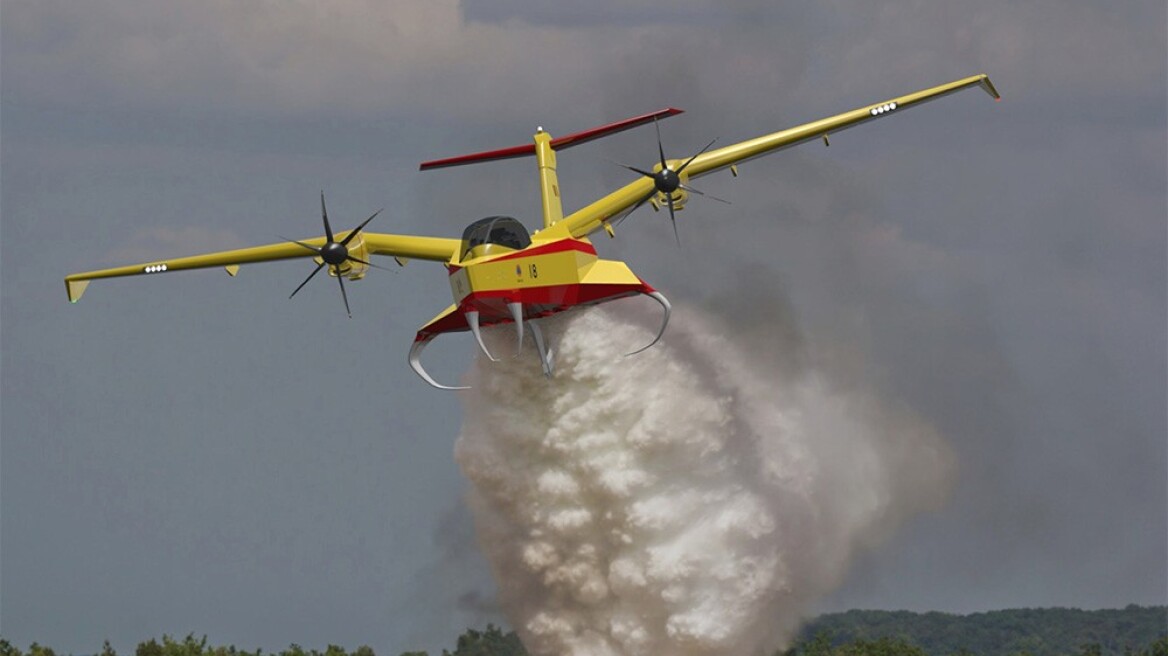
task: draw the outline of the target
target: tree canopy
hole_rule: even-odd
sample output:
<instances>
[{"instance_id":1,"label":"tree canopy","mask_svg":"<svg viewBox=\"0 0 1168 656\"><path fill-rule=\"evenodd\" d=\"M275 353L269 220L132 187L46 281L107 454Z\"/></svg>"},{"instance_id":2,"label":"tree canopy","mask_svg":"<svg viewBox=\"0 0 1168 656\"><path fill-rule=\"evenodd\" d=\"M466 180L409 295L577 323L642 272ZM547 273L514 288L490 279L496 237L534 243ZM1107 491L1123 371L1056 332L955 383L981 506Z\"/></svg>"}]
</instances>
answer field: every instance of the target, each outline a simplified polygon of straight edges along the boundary
<instances>
[{"instance_id":1,"label":"tree canopy","mask_svg":"<svg viewBox=\"0 0 1168 656\"><path fill-rule=\"evenodd\" d=\"M937 612L915 613L904 611L853 611L823 615L808 624L791 647L773 656L1168 656L1168 606L1143 607L1131 605L1123 609L1086 611L1066 608L1007 610L961 616ZM516 633L488 624L485 630L469 629L458 637L454 651L442 650L442 656L528 656ZM262 649L249 651L231 646L208 646L207 636L197 638L191 633L181 640L163 634L161 641L152 638L137 645L134 656L265 656ZM331 643L322 651L293 645L267 656L376 656L372 648L362 645L352 652ZM0 637L0 656L58 656L54 650L34 642L24 651ZM119 656L107 640L97 656ZM399 656L430 656L426 651L409 651Z\"/></svg>"}]
</instances>

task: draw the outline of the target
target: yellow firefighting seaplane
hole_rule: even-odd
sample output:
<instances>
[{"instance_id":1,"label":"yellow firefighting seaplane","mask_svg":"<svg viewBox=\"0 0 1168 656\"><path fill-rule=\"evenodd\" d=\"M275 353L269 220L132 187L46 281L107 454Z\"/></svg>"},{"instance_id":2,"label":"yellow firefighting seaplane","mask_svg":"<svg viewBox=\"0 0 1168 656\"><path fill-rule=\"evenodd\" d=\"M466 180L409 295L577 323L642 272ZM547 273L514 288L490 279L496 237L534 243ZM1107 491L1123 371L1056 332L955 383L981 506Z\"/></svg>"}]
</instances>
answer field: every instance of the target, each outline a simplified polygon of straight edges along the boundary
<instances>
[{"instance_id":1,"label":"yellow firefighting seaplane","mask_svg":"<svg viewBox=\"0 0 1168 656\"><path fill-rule=\"evenodd\" d=\"M324 236L235 250L170 259L69 275L65 279L69 301L77 302L92 279L170 273L191 269L222 267L233 277L244 264L311 256L318 266L292 293L293 297L324 267L339 283L346 310L351 316L344 280L357 281L367 274L373 255L393 256L400 266L412 259L437 261L447 266L454 302L417 332L407 360L417 375L438 389L467 389L438 384L419 363L422 349L441 333L471 331L485 355L495 361L482 339L481 327L513 322L521 350L525 325L529 325L545 375L552 376L553 358L540 330L538 320L559 312L639 294L653 298L664 308L664 320L656 339L633 354L655 345L667 327L671 308L667 299L634 274L624 262L600 259L588 236L601 229L615 237L614 226L647 202L656 210L667 207L676 234L676 212L684 207L690 194L710 197L691 186L691 180L727 168L737 177L737 164L812 140L822 139L827 146L829 135L965 89L979 87L999 101L999 94L984 73L869 105L827 118L713 150L713 140L693 156L683 159L666 159L658 127L658 161L649 169L620 165L639 176L637 180L564 217L555 161L559 150L681 113L673 107L555 139L540 127L533 136L535 143L422 163L420 169L425 170L534 155L537 164L543 212L543 228L531 233L516 219L496 215L470 223L460 239L364 232L375 213L352 230L334 233L321 195Z\"/></svg>"}]
</instances>

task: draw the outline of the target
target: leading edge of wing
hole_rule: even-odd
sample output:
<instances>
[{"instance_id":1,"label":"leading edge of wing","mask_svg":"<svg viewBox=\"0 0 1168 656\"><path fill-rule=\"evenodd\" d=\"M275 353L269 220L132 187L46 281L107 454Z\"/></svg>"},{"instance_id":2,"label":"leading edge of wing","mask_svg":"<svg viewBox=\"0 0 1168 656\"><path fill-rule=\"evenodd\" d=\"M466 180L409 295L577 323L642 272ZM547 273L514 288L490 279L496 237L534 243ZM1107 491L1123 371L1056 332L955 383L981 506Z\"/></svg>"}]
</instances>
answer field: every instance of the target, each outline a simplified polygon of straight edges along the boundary
<instances>
[{"instance_id":1,"label":"leading edge of wing","mask_svg":"<svg viewBox=\"0 0 1168 656\"><path fill-rule=\"evenodd\" d=\"M986 74L980 74L857 108L847 112L711 151L696 158L687 169L691 179L789 147L824 137L861 124L976 86L981 88L995 100L1000 100L1000 96Z\"/></svg>"},{"instance_id":2,"label":"leading edge of wing","mask_svg":"<svg viewBox=\"0 0 1168 656\"><path fill-rule=\"evenodd\" d=\"M81 298L90 282L98 279L167 273L186 270L225 267L230 275L234 275L240 265L316 256L314 252L297 243L284 242L259 246L176 258L155 260L135 264L67 275L65 281L69 301L75 303ZM460 241L456 239L361 232L361 239L370 253L409 259L448 261L457 251ZM302 244L319 248L326 244L326 238L322 236L310 239L302 240ZM336 239L343 239L347 233L337 233Z\"/></svg>"},{"instance_id":3,"label":"leading edge of wing","mask_svg":"<svg viewBox=\"0 0 1168 656\"><path fill-rule=\"evenodd\" d=\"M878 118L975 86L979 87L996 100L1000 100L1000 96L986 74L979 74L880 102L863 106L847 112L713 150L696 157L685 170L691 179L812 140L824 137ZM630 183L571 214L558 223L575 237L585 236L602 227L604 222L617 218L638 202L652 189L652 181L643 178ZM669 160L669 166L676 168L685 160Z\"/></svg>"}]
</instances>

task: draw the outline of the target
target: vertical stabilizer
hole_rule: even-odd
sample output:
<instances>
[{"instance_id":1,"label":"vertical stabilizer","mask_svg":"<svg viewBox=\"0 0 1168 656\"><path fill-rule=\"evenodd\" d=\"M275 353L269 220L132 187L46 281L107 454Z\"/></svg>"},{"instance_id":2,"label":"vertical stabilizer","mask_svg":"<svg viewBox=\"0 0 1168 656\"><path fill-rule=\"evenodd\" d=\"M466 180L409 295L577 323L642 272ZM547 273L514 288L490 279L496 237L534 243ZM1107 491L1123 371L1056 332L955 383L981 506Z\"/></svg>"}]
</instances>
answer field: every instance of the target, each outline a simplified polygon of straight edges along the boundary
<instances>
[{"instance_id":1,"label":"vertical stabilizer","mask_svg":"<svg viewBox=\"0 0 1168 656\"><path fill-rule=\"evenodd\" d=\"M548 228L563 218L563 210L556 169L556 155L552 147L552 136L540 128L534 136L536 156L539 174L544 227Z\"/></svg>"}]
</instances>

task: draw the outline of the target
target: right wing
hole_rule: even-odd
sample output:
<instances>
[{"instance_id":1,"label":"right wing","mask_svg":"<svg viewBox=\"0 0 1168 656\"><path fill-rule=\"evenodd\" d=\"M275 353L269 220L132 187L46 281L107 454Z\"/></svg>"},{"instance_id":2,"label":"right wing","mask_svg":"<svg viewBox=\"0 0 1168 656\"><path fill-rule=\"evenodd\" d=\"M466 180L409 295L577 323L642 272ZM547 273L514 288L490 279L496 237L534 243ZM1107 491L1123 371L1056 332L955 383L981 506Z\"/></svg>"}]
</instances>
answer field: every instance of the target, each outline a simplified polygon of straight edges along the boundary
<instances>
[{"instance_id":1,"label":"right wing","mask_svg":"<svg viewBox=\"0 0 1168 656\"><path fill-rule=\"evenodd\" d=\"M314 252L297 243L285 242L247 248L149 262L68 275L65 279L69 301L76 303L80 298L91 280L105 278L144 275L224 266L233 277L241 265L254 263L317 256ZM362 232L351 248L354 252L391 256L404 260L416 259L446 262L452 259L457 252L461 242L457 239L372 233ZM319 248L327 242L325 236L303 240L303 244ZM348 231L337 233L335 239L342 240Z\"/></svg>"},{"instance_id":2,"label":"right wing","mask_svg":"<svg viewBox=\"0 0 1168 656\"><path fill-rule=\"evenodd\" d=\"M980 87L997 100L1000 96L986 75L980 74L877 103L863 106L847 112L703 153L693 158L684 169L684 177L691 179L815 139L824 138L848 128L972 87ZM619 218L655 193L653 180L642 177L575 212L555 224L575 238L583 237L603 227L608 222ZM675 171L688 160L682 159L666 162Z\"/></svg>"}]
</instances>

